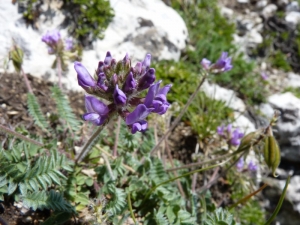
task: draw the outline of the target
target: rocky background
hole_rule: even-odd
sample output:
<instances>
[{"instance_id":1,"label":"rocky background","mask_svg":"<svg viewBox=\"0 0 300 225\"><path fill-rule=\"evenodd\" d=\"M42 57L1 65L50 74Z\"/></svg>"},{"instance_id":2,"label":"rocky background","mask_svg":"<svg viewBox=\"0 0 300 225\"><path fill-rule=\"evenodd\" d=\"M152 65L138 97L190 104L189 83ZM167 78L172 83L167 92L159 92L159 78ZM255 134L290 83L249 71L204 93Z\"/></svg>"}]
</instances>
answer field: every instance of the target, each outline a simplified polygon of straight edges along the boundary
<instances>
[{"instance_id":1,"label":"rocky background","mask_svg":"<svg viewBox=\"0 0 300 225\"><path fill-rule=\"evenodd\" d=\"M246 61L256 60L256 69L268 82L268 97L266 102L255 106L256 112L249 111L242 99L233 91L208 82L204 84L203 89L207 95L223 101L235 111L236 123L248 133L266 124L273 114L274 109L279 110L281 115L276 127L276 136L281 148L282 161L278 170L279 178L266 178L271 185L264 192L263 203L265 208L271 211L275 208L288 175L293 174L285 202L276 220L276 224L289 225L300 224L300 94L300 75L300 41L299 37L300 7L298 1L278 0L273 1L263 0L219 0L219 7L222 15L235 25L234 43L244 55ZM82 62L89 71L93 71L99 60L104 58L106 51L110 50L115 58L123 57L124 53L128 52L133 61L142 60L146 53L150 52L155 60L178 60L187 46L189 39L188 29L184 21L176 11L169 6L169 1L153 0L109 0L115 15L105 31L103 39L94 41L83 49ZM1 26L0 39L0 61L4 63L13 40L25 51L25 59L24 66L25 72L46 80L56 81L55 71L50 69L55 56L49 56L45 45L41 40L41 36L48 30L59 29L64 38L68 36L67 27L62 26L66 13L60 9L61 5L55 1L46 2L41 7L42 11L35 28L25 23L20 12L20 4L13 5L11 1L5 0L0 0L0 22ZM70 90L79 90L72 63L68 63L69 70L63 74L63 85ZM0 68L1 72L7 71L12 72L14 68L10 65ZM283 60L274 62L270 58L284 55ZM291 91L287 91L288 87Z\"/></svg>"}]
</instances>

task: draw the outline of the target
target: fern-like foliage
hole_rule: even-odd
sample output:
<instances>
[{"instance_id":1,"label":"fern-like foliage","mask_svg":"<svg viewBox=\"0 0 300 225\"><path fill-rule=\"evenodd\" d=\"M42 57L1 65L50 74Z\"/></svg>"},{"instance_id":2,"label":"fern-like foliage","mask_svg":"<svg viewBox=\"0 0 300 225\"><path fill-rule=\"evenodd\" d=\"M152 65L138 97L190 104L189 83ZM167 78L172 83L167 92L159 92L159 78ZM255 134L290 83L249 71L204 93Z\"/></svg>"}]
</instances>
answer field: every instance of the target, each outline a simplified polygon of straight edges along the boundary
<instances>
[{"instance_id":1,"label":"fern-like foliage","mask_svg":"<svg viewBox=\"0 0 300 225\"><path fill-rule=\"evenodd\" d=\"M49 209L60 212L75 212L75 210L73 206L64 199L62 194L53 190L48 191L50 192L45 191L35 192L28 194L23 197L23 204L28 207L34 209L32 210L41 209Z\"/></svg>"},{"instance_id":2,"label":"fern-like foliage","mask_svg":"<svg viewBox=\"0 0 300 225\"><path fill-rule=\"evenodd\" d=\"M55 183L59 185L67 178L59 171L63 169L68 171L72 171L71 165L64 155L59 154L57 151L53 150L49 151L49 155L45 153L41 154L38 158L32 155L36 152L32 151L32 145L22 142L13 146L11 150L0 149L0 160L1 164L0 179L0 199L3 199L3 194L11 195L18 189L22 197L34 192L37 193L42 190L46 190Z\"/></svg>"},{"instance_id":3,"label":"fern-like foliage","mask_svg":"<svg viewBox=\"0 0 300 225\"><path fill-rule=\"evenodd\" d=\"M107 204L105 208L108 211L113 215L117 215L121 213L123 210L126 204L126 199L125 201L126 195L123 189L118 188L111 182L104 186L106 186L106 193L111 195L112 197Z\"/></svg>"},{"instance_id":4,"label":"fern-like foliage","mask_svg":"<svg viewBox=\"0 0 300 225\"><path fill-rule=\"evenodd\" d=\"M168 225L169 223L167 219L164 214L160 212L156 212L156 210L154 210L154 216L153 216L155 221L157 225Z\"/></svg>"},{"instance_id":5,"label":"fern-like foliage","mask_svg":"<svg viewBox=\"0 0 300 225\"><path fill-rule=\"evenodd\" d=\"M214 211L215 212L208 213L206 221L204 221L204 224L207 225L236 225L236 223L233 217L233 215L226 210L221 208L219 208Z\"/></svg>"},{"instance_id":6,"label":"fern-like foliage","mask_svg":"<svg viewBox=\"0 0 300 225\"><path fill-rule=\"evenodd\" d=\"M28 109L29 113L34 120L35 124L41 128L43 130L47 132L49 131L49 125L41 110L41 108L35 95L31 93L28 93L27 96L27 101Z\"/></svg>"},{"instance_id":7,"label":"fern-like foliage","mask_svg":"<svg viewBox=\"0 0 300 225\"><path fill-rule=\"evenodd\" d=\"M53 86L51 89L53 98L57 106L57 108L58 114L61 119L67 123L67 125L72 132L75 133L80 125L78 118L76 118L75 113L74 115L72 108L71 110L70 104L67 98L57 86Z\"/></svg>"}]
</instances>

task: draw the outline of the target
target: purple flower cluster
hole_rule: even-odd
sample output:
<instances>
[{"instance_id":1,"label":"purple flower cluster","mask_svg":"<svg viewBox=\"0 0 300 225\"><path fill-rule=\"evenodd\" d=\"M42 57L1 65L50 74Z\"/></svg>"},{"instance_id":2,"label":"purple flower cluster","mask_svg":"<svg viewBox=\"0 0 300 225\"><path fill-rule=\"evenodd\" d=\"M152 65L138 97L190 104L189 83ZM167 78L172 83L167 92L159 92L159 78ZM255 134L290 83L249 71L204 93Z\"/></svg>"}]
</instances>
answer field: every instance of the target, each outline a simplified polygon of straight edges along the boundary
<instances>
[{"instance_id":1,"label":"purple flower cluster","mask_svg":"<svg viewBox=\"0 0 300 225\"><path fill-rule=\"evenodd\" d=\"M155 69L150 67L151 55L147 54L144 61L136 63L135 67L131 67L131 63L127 53L124 59L118 62L113 58L108 51L104 61L100 61L94 77L92 77L85 67L79 62L75 62L74 67L77 73L78 83L88 94L85 99L87 113L83 115L83 120L90 121L95 125L100 126L105 123L110 116L116 113L122 117L133 134L138 131L142 132L146 130L148 125L145 119L151 113L156 113L161 115L166 112L170 105L167 101L166 96L172 86L170 84L160 88L161 81L154 83L155 79ZM147 96L143 97L140 96L142 92L148 88ZM106 104L96 97L100 97L110 103Z\"/></svg>"},{"instance_id":2,"label":"purple flower cluster","mask_svg":"<svg viewBox=\"0 0 300 225\"><path fill-rule=\"evenodd\" d=\"M209 60L205 58L202 59L201 64L204 69L211 72L215 73L219 73L228 71L232 69L233 67L231 64L231 57L228 57L228 53L227 52L223 52L220 58L218 59L216 63L212 64L213 63Z\"/></svg>"},{"instance_id":3,"label":"purple flower cluster","mask_svg":"<svg viewBox=\"0 0 300 225\"><path fill-rule=\"evenodd\" d=\"M48 46L48 53L51 54L55 54L59 49L63 49L63 48L68 51L71 51L73 48L73 40L70 38L66 39L64 44L62 41L60 32L57 30L53 30L51 31L47 31L47 33L46 34L42 36L42 41L46 43Z\"/></svg>"},{"instance_id":4,"label":"purple flower cluster","mask_svg":"<svg viewBox=\"0 0 300 225\"><path fill-rule=\"evenodd\" d=\"M236 146L240 145L241 141L241 138L245 135L238 129L240 128L236 128L234 131L231 124L230 124L226 127L223 125L218 127L217 129L217 133L222 137L227 140L229 140L229 143L234 146Z\"/></svg>"}]
</instances>

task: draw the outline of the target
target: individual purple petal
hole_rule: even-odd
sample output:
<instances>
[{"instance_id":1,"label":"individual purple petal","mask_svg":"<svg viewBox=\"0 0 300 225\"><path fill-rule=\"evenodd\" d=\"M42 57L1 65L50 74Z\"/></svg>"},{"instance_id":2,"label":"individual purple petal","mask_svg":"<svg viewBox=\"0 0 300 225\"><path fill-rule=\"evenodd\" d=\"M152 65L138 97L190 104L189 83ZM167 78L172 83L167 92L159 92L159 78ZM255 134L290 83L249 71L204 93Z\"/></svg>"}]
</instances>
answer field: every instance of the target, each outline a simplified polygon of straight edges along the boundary
<instances>
[{"instance_id":1,"label":"individual purple petal","mask_svg":"<svg viewBox=\"0 0 300 225\"><path fill-rule=\"evenodd\" d=\"M118 83L118 78L117 74L113 74L113 76L111 78L112 83L115 85Z\"/></svg>"},{"instance_id":2,"label":"individual purple petal","mask_svg":"<svg viewBox=\"0 0 300 225\"><path fill-rule=\"evenodd\" d=\"M162 101L164 100L154 100L152 104L153 104L154 109L153 112L158 114L163 115L168 109L170 105L166 100Z\"/></svg>"},{"instance_id":3,"label":"individual purple petal","mask_svg":"<svg viewBox=\"0 0 300 225\"><path fill-rule=\"evenodd\" d=\"M207 60L209 59L203 58L201 62L202 67L206 70L209 70L211 63L211 61Z\"/></svg>"},{"instance_id":4,"label":"individual purple petal","mask_svg":"<svg viewBox=\"0 0 300 225\"><path fill-rule=\"evenodd\" d=\"M96 71L97 75L98 75L102 72L104 72L104 68L103 70L104 66L104 62L103 61L99 61L97 70Z\"/></svg>"},{"instance_id":5,"label":"individual purple petal","mask_svg":"<svg viewBox=\"0 0 300 225\"><path fill-rule=\"evenodd\" d=\"M172 84L169 84L165 86L164 87L159 89L157 93L158 94L162 94L166 96L172 86Z\"/></svg>"},{"instance_id":6,"label":"individual purple petal","mask_svg":"<svg viewBox=\"0 0 300 225\"><path fill-rule=\"evenodd\" d=\"M141 62L137 62L137 63L134 68L133 68L135 73L139 75L141 75L142 67L142 63Z\"/></svg>"},{"instance_id":7,"label":"individual purple petal","mask_svg":"<svg viewBox=\"0 0 300 225\"><path fill-rule=\"evenodd\" d=\"M146 72L146 74L144 76L143 75L139 81L138 90L140 91L148 88L152 85L155 80L156 76L155 75L155 69L151 68Z\"/></svg>"},{"instance_id":8,"label":"individual purple petal","mask_svg":"<svg viewBox=\"0 0 300 225\"><path fill-rule=\"evenodd\" d=\"M51 31L47 31L47 33L46 34L42 36L42 41L49 45L54 45L58 43L58 42L61 38L60 32L57 30L53 30Z\"/></svg>"},{"instance_id":9,"label":"individual purple petal","mask_svg":"<svg viewBox=\"0 0 300 225\"><path fill-rule=\"evenodd\" d=\"M124 105L126 102L127 98L124 92L118 88L118 85L116 85L116 88L115 88L113 96L115 104L120 105Z\"/></svg>"},{"instance_id":10,"label":"individual purple petal","mask_svg":"<svg viewBox=\"0 0 300 225\"><path fill-rule=\"evenodd\" d=\"M261 76L263 80L267 80L268 78L267 74L265 72L261 72Z\"/></svg>"},{"instance_id":11,"label":"individual purple petal","mask_svg":"<svg viewBox=\"0 0 300 225\"><path fill-rule=\"evenodd\" d=\"M106 84L105 85L106 77L105 73L101 72L100 72L98 76L97 86L101 88L102 90L107 91L108 88Z\"/></svg>"},{"instance_id":12,"label":"individual purple petal","mask_svg":"<svg viewBox=\"0 0 300 225\"><path fill-rule=\"evenodd\" d=\"M145 98L144 105L145 103L145 106L149 107L151 106L154 99L159 89L159 88L161 81L159 81L157 82L151 86L150 87L148 90L148 92Z\"/></svg>"},{"instance_id":13,"label":"individual purple petal","mask_svg":"<svg viewBox=\"0 0 300 225\"><path fill-rule=\"evenodd\" d=\"M109 110L107 106L102 102L96 98L92 96L86 96L85 99L85 104L87 112L87 113L83 115L83 119L91 122L95 125L99 126L103 124L107 118L108 116Z\"/></svg>"},{"instance_id":14,"label":"individual purple petal","mask_svg":"<svg viewBox=\"0 0 300 225\"><path fill-rule=\"evenodd\" d=\"M227 130L228 134L231 134L232 132L232 124L228 124L227 126Z\"/></svg>"},{"instance_id":15,"label":"individual purple petal","mask_svg":"<svg viewBox=\"0 0 300 225\"><path fill-rule=\"evenodd\" d=\"M217 133L221 136L225 135L224 134L224 131L225 127L223 124L222 126L218 126L217 129Z\"/></svg>"},{"instance_id":16,"label":"individual purple petal","mask_svg":"<svg viewBox=\"0 0 300 225\"><path fill-rule=\"evenodd\" d=\"M244 159L242 158L240 158L236 165L236 167L238 171L242 171L244 166Z\"/></svg>"},{"instance_id":17,"label":"individual purple petal","mask_svg":"<svg viewBox=\"0 0 300 225\"><path fill-rule=\"evenodd\" d=\"M92 77L83 65L79 62L75 62L74 65L74 67L77 73L78 84L85 90L95 86L96 84L95 80Z\"/></svg>"},{"instance_id":18,"label":"individual purple petal","mask_svg":"<svg viewBox=\"0 0 300 225\"><path fill-rule=\"evenodd\" d=\"M153 110L153 108L148 108L143 104L139 104L134 110L134 111L128 114L126 118L126 123L127 125L131 125L136 122L144 120Z\"/></svg>"},{"instance_id":19,"label":"individual purple petal","mask_svg":"<svg viewBox=\"0 0 300 225\"><path fill-rule=\"evenodd\" d=\"M234 130L231 135L230 143L235 146L241 145L240 144L241 141L239 140L245 135L241 132L240 132L238 128Z\"/></svg>"},{"instance_id":20,"label":"individual purple petal","mask_svg":"<svg viewBox=\"0 0 300 225\"><path fill-rule=\"evenodd\" d=\"M134 89L136 88L137 84L136 80L134 79L133 74L134 73L130 72L127 77L123 86L123 90L126 92L130 92Z\"/></svg>"},{"instance_id":21,"label":"individual purple petal","mask_svg":"<svg viewBox=\"0 0 300 225\"><path fill-rule=\"evenodd\" d=\"M100 115L104 115L108 113L109 111L109 110L106 104L105 104L101 101L95 97L94 96L86 95L85 98L85 103L86 109L88 113L93 112L95 112L99 114Z\"/></svg>"},{"instance_id":22,"label":"individual purple petal","mask_svg":"<svg viewBox=\"0 0 300 225\"><path fill-rule=\"evenodd\" d=\"M218 60L212 67L212 69L217 70L220 72L223 72L231 70L233 66L231 64L231 59L232 58L228 57L228 53L227 52L223 52L221 56Z\"/></svg>"},{"instance_id":23,"label":"individual purple petal","mask_svg":"<svg viewBox=\"0 0 300 225\"><path fill-rule=\"evenodd\" d=\"M122 61L122 62L125 67L130 65L130 60L127 52L125 56Z\"/></svg>"},{"instance_id":24,"label":"individual purple petal","mask_svg":"<svg viewBox=\"0 0 300 225\"><path fill-rule=\"evenodd\" d=\"M69 51L73 49L73 40L71 38L67 38L65 41L65 50Z\"/></svg>"},{"instance_id":25,"label":"individual purple petal","mask_svg":"<svg viewBox=\"0 0 300 225\"><path fill-rule=\"evenodd\" d=\"M258 166L251 160L248 165L248 170L252 172L256 172L258 168Z\"/></svg>"},{"instance_id":26,"label":"individual purple petal","mask_svg":"<svg viewBox=\"0 0 300 225\"><path fill-rule=\"evenodd\" d=\"M110 65L111 63L112 57L110 52L108 51L105 58L104 63L106 65Z\"/></svg>"},{"instance_id":27,"label":"individual purple petal","mask_svg":"<svg viewBox=\"0 0 300 225\"><path fill-rule=\"evenodd\" d=\"M142 63L142 74L149 70L151 62L151 55L149 54L148 53L145 57L144 61Z\"/></svg>"},{"instance_id":28,"label":"individual purple petal","mask_svg":"<svg viewBox=\"0 0 300 225\"><path fill-rule=\"evenodd\" d=\"M132 126L131 131L132 134L135 134L137 131L142 132L146 130L148 126L148 123L144 120L137 122L131 125Z\"/></svg>"}]
</instances>

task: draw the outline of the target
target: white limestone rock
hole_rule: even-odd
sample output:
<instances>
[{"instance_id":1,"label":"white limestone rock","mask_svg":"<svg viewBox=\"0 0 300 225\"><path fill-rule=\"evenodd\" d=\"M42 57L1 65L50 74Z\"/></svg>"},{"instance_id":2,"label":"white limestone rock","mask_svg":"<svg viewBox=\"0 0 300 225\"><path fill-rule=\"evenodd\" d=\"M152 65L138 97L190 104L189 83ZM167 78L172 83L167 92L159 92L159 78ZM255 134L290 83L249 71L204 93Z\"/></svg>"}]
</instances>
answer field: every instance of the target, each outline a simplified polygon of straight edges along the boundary
<instances>
[{"instance_id":1,"label":"white limestone rock","mask_svg":"<svg viewBox=\"0 0 300 225\"><path fill-rule=\"evenodd\" d=\"M160 0L110 0L111 5L114 10L115 16L105 32L105 36L103 40L96 40L93 44L93 49L83 51L82 64L92 73L97 66L99 60L103 60L107 51L110 51L115 59L122 59L127 52L135 64L136 60L143 60L147 52L153 55L153 59L170 59L179 60L181 50L185 48L188 32L185 24L181 17L171 8L167 6ZM19 46L25 51L25 57L23 67L26 73L53 81L57 81L57 77L55 72L51 67L55 57L48 55L46 44L41 41L41 37L48 30L59 29L63 38L67 36L67 28L60 30L60 25L63 21L65 17L61 11L55 1L51 1L50 6L46 5L42 6L43 11L38 22L39 26L38 31L26 26L21 14L18 14L16 6L9 1L1 1L0 8L0 22L1 26L0 41L0 62L4 61L12 44L13 38ZM75 70L73 68L73 62L68 64L69 71L63 74L62 82L68 89L81 90L78 86ZM10 64L8 72L13 72L13 68ZM4 72L5 68L0 68L0 72ZM48 15L54 15L50 19Z\"/></svg>"}]
</instances>

